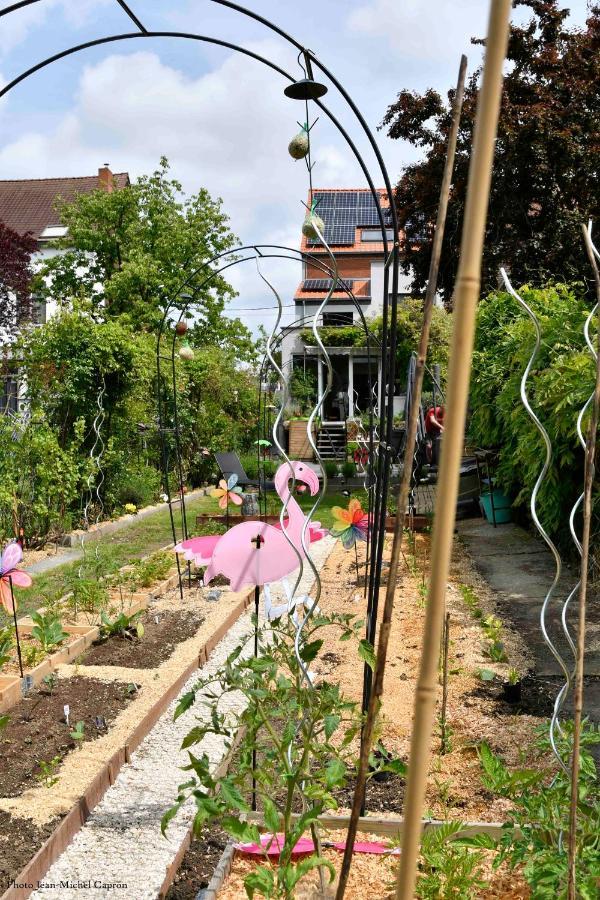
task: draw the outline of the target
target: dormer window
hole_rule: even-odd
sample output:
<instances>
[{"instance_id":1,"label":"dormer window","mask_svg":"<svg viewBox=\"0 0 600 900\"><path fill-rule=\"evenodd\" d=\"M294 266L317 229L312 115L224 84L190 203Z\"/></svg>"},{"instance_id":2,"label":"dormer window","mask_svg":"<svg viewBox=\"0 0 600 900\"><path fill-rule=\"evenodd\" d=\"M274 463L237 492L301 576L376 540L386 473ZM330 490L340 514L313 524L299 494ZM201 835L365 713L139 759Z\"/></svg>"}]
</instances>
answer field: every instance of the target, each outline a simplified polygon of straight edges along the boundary
<instances>
[{"instance_id":1,"label":"dormer window","mask_svg":"<svg viewBox=\"0 0 600 900\"><path fill-rule=\"evenodd\" d=\"M58 224L56 225L50 225L46 226L39 236L39 241L47 241L56 240L65 237L68 232L67 226Z\"/></svg>"}]
</instances>

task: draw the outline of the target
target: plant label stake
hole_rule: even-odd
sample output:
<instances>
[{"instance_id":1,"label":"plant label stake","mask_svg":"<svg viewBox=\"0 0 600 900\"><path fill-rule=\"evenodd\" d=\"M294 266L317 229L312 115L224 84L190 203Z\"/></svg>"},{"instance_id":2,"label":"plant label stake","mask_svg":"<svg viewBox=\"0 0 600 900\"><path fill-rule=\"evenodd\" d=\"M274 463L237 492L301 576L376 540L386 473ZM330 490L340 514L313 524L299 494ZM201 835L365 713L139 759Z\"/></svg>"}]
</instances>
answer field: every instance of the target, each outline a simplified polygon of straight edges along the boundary
<instances>
[{"instance_id":1,"label":"plant label stake","mask_svg":"<svg viewBox=\"0 0 600 900\"><path fill-rule=\"evenodd\" d=\"M63 708L64 711L65 721L68 727L69 726L70 706L66 703Z\"/></svg>"},{"instance_id":2,"label":"plant label stake","mask_svg":"<svg viewBox=\"0 0 600 900\"><path fill-rule=\"evenodd\" d=\"M258 655L258 619L260 599L260 586L255 584L254 592L255 614L254 653L255 659ZM256 743L255 741L252 754L253 777L252 782L252 811L256 811L256 781L255 777L256 765ZM261 534L257 534L255 538L251 539L251 543L256 545L256 551L260 550L261 544L265 541Z\"/></svg>"}]
</instances>

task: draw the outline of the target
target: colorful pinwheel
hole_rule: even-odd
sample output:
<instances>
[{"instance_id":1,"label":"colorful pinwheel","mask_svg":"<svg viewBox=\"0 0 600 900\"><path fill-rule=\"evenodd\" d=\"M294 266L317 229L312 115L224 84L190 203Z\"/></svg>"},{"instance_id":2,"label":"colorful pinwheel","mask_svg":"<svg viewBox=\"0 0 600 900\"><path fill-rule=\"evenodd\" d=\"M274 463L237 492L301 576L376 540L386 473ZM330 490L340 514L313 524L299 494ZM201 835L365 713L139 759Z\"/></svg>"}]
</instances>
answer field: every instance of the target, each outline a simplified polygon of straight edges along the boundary
<instances>
[{"instance_id":1,"label":"colorful pinwheel","mask_svg":"<svg viewBox=\"0 0 600 900\"><path fill-rule=\"evenodd\" d=\"M340 538L345 549L350 549L354 546L358 540L366 541L368 529L368 516L363 510L360 501L354 498L350 500L347 510L340 507L332 507L332 513L334 520L334 526L331 530L331 534L335 537Z\"/></svg>"},{"instance_id":2,"label":"colorful pinwheel","mask_svg":"<svg viewBox=\"0 0 600 900\"><path fill-rule=\"evenodd\" d=\"M27 573L17 568L23 557L22 547L15 542L9 544L4 550L0 557L0 602L5 608L7 612L14 613L13 594L11 590L11 584L26 588L32 586L32 579Z\"/></svg>"},{"instance_id":3,"label":"colorful pinwheel","mask_svg":"<svg viewBox=\"0 0 600 900\"><path fill-rule=\"evenodd\" d=\"M224 479L220 479L219 486L211 490L211 496L219 499L219 507L226 510L230 501L237 505L242 505L242 489L237 487L238 475L232 474L226 483Z\"/></svg>"}]
</instances>

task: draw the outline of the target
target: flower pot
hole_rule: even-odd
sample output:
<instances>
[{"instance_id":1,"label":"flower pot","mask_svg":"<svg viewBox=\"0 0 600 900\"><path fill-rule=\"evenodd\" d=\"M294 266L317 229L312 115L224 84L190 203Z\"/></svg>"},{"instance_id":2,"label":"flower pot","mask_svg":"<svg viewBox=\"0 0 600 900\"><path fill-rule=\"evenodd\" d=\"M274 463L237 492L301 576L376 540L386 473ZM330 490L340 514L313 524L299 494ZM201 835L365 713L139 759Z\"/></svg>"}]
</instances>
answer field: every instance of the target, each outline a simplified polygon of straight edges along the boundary
<instances>
[{"instance_id":1,"label":"flower pot","mask_svg":"<svg viewBox=\"0 0 600 900\"><path fill-rule=\"evenodd\" d=\"M512 518L510 499L504 495L502 491L494 488L493 495L494 508L492 512L492 495L489 493L483 493L480 497L480 501L485 517L488 522L493 524L495 518L496 524L502 524L510 522Z\"/></svg>"},{"instance_id":2,"label":"flower pot","mask_svg":"<svg viewBox=\"0 0 600 900\"><path fill-rule=\"evenodd\" d=\"M503 682L502 687L502 699L509 704L516 704L521 701L522 689L522 682L519 681L515 683Z\"/></svg>"}]
</instances>

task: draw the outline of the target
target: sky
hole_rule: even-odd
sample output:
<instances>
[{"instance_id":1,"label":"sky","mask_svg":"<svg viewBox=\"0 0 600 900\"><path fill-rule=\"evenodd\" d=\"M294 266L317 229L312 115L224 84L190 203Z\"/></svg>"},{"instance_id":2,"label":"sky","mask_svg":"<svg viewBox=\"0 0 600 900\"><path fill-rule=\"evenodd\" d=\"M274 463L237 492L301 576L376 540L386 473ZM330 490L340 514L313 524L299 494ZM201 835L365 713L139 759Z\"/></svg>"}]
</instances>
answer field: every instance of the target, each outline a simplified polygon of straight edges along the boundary
<instances>
[{"instance_id":1,"label":"sky","mask_svg":"<svg viewBox=\"0 0 600 900\"><path fill-rule=\"evenodd\" d=\"M308 185L306 165L292 160L286 149L304 117L303 105L284 97L285 78L247 56L203 42L164 37L113 43L80 52L32 75L0 101L0 179L90 175L106 162L114 172L128 171L132 178L154 171L162 154L169 158L172 174L190 194L203 187L222 199L233 231L244 244L277 244L298 248ZM239 2L279 26L316 54L352 97L375 135L393 185L404 166L419 156L406 142L392 141L377 127L400 89L421 91L431 86L444 93L456 83L460 54L467 53L470 72L481 62L481 48L470 45L470 37L485 35L487 0L322 0L317 4L275 0ZM0 83L4 84L39 61L70 46L100 37L136 30L116 0L42 0L0 19ZM294 50L271 30L209 0L127 0L149 31L189 32L220 38L265 56L296 77L302 77ZM322 114L311 132L315 187L367 187L363 175L344 139ZM229 279L239 293L228 309L253 329L273 323L273 298L250 261L229 271ZM332 84L324 100L358 145L378 186L384 186L375 159L346 103ZM263 271L275 285L287 307L284 322L293 320L292 297L301 275L298 263L275 259L263 264ZM564 0L574 26L584 23L588 0ZM522 8L512 14L522 21ZM0 10L12 1L0 0Z\"/></svg>"}]
</instances>

